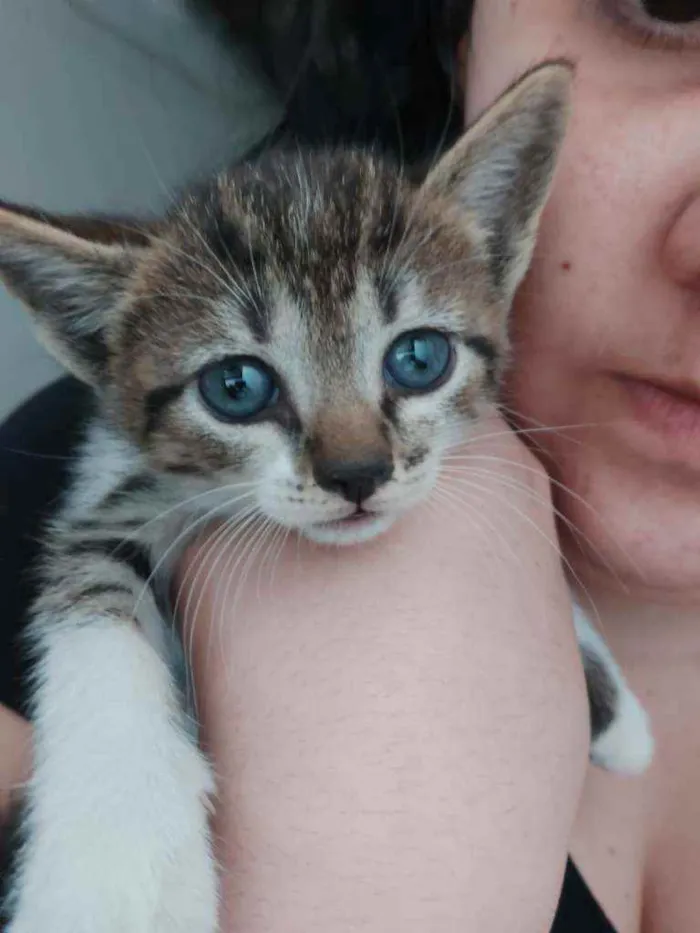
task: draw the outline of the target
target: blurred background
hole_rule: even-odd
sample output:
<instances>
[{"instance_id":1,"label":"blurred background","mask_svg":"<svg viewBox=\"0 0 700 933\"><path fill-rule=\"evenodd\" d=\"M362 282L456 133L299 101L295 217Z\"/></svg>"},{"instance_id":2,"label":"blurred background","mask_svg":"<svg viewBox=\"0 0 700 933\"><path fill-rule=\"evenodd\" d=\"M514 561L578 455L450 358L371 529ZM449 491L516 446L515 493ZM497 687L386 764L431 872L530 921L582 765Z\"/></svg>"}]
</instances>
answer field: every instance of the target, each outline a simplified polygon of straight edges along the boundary
<instances>
[{"instance_id":1,"label":"blurred background","mask_svg":"<svg viewBox=\"0 0 700 933\"><path fill-rule=\"evenodd\" d=\"M270 89L245 52L229 40L224 43L209 22L179 0L0 0L0 198L53 210L73 212L83 210L149 211L165 203L171 194L188 179L243 154L279 122L280 108ZM37 343L21 306L0 289L0 420L32 391L50 381L60 370Z\"/></svg>"}]
</instances>

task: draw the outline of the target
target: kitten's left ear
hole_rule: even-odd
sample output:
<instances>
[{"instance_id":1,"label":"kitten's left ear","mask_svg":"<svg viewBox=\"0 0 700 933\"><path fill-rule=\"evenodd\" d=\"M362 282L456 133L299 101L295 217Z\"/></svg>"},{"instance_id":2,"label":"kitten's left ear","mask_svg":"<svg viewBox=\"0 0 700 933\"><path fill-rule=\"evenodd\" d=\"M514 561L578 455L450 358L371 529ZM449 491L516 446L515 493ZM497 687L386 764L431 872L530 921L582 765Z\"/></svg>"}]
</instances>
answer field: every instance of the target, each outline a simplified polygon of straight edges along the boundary
<instances>
[{"instance_id":1,"label":"kitten's left ear","mask_svg":"<svg viewBox=\"0 0 700 933\"><path fill-rule=\"evenodd\" d=\"M523 77L496 101L452 148L429 174L422 189L427 196L451 200L463 213L465 221L481 240L494 284L509 303L531 260L540 216L546 202L568 121L573 70L572 65L557 62L539 66Z\"/></svg>"},{"instance_id":2,"label":"kitten's left ear","mask_svg":"<svg viewBox=\"0 0 700 933\"><path fill-rule=\"evenodd\" d=\"M148 231L125 222L89 217L53 216L0 201L0 279L29 308L42 340L57 359L84 381L97 385L103 377L107 354L105 331L139 257L150 244Z\"/></svg>"}]
</instances>

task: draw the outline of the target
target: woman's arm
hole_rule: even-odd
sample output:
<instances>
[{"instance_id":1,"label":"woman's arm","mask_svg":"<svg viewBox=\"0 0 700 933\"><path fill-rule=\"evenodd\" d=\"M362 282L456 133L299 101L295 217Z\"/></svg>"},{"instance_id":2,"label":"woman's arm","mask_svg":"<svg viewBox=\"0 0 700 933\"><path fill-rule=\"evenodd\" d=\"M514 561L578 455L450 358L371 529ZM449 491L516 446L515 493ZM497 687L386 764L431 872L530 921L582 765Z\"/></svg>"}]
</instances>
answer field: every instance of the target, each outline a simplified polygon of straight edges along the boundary
<instances>
[{"instance_id":1,"label":"woman's arm","mask_svg":"<svg viewBox=\"0 0 700 933\"><path fill-rule=\"evenodd\" d=\"M182 568L180 605L189 598L188 629L194 650L200 709L219 777L218 836L224 869L225 933L419 933L457 931L546 933L555 909L587 759L587 703L571 623L568 594L552 542L555 535L545 475L518 441L495 419L482 430L483 440L463 448L472 457L504 457L513 463L475 458L459 479L453 475L433 503L405 518L390 534L368 545L343 550L321 549L289 538L276 558L253 562L244 587L226 571L221 544L191 552Z\"/></svg>"}]
</instances>

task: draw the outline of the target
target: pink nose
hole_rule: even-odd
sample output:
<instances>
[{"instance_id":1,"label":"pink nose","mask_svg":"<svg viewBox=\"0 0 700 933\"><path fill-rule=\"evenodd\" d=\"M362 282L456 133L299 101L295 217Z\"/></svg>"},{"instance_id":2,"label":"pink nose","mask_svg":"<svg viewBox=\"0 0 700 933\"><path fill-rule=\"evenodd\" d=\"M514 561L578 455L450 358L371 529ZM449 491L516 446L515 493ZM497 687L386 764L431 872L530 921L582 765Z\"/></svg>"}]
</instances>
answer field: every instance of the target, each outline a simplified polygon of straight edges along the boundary
<instances>
[{"instance_id":1,"label":"pink nose","mask_svg":"<svg viewBox=\"0 0 700 933\"><path fill-rule=\"evenodd\" d=\"M698 192L685 206L672 225L664 245L663 254L664 266L667 272L679 284L685 287L700 289L700 192Z\"/></svg>"}]
</instances>

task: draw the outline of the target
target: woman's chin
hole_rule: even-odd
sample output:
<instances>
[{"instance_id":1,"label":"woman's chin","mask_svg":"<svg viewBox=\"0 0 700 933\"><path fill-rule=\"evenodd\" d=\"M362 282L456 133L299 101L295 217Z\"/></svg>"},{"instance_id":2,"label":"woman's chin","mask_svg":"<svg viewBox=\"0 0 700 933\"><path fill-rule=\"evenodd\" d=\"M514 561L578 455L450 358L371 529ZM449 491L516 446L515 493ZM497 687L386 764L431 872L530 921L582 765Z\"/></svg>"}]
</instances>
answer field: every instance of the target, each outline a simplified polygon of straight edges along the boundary
<instances>
[{"instance_id":1,"label":"woman's chin","mask_svg":"<svg viewBox=\"0 0 700 933\"><path fill-rule=\"evenodd\" d=\"M587 464L581 459L571 474L566 468L557 472L557 479L575 492L570 496L560 488L555 491L554 503L566 518L559 522L564 554L574 571L592 591L599 588L666 602L692 602L700 598L700 496L683 484L676 484L665 474L645 469L631 458L615 463L603 456Z\"/></svg>"}]
</instances>

